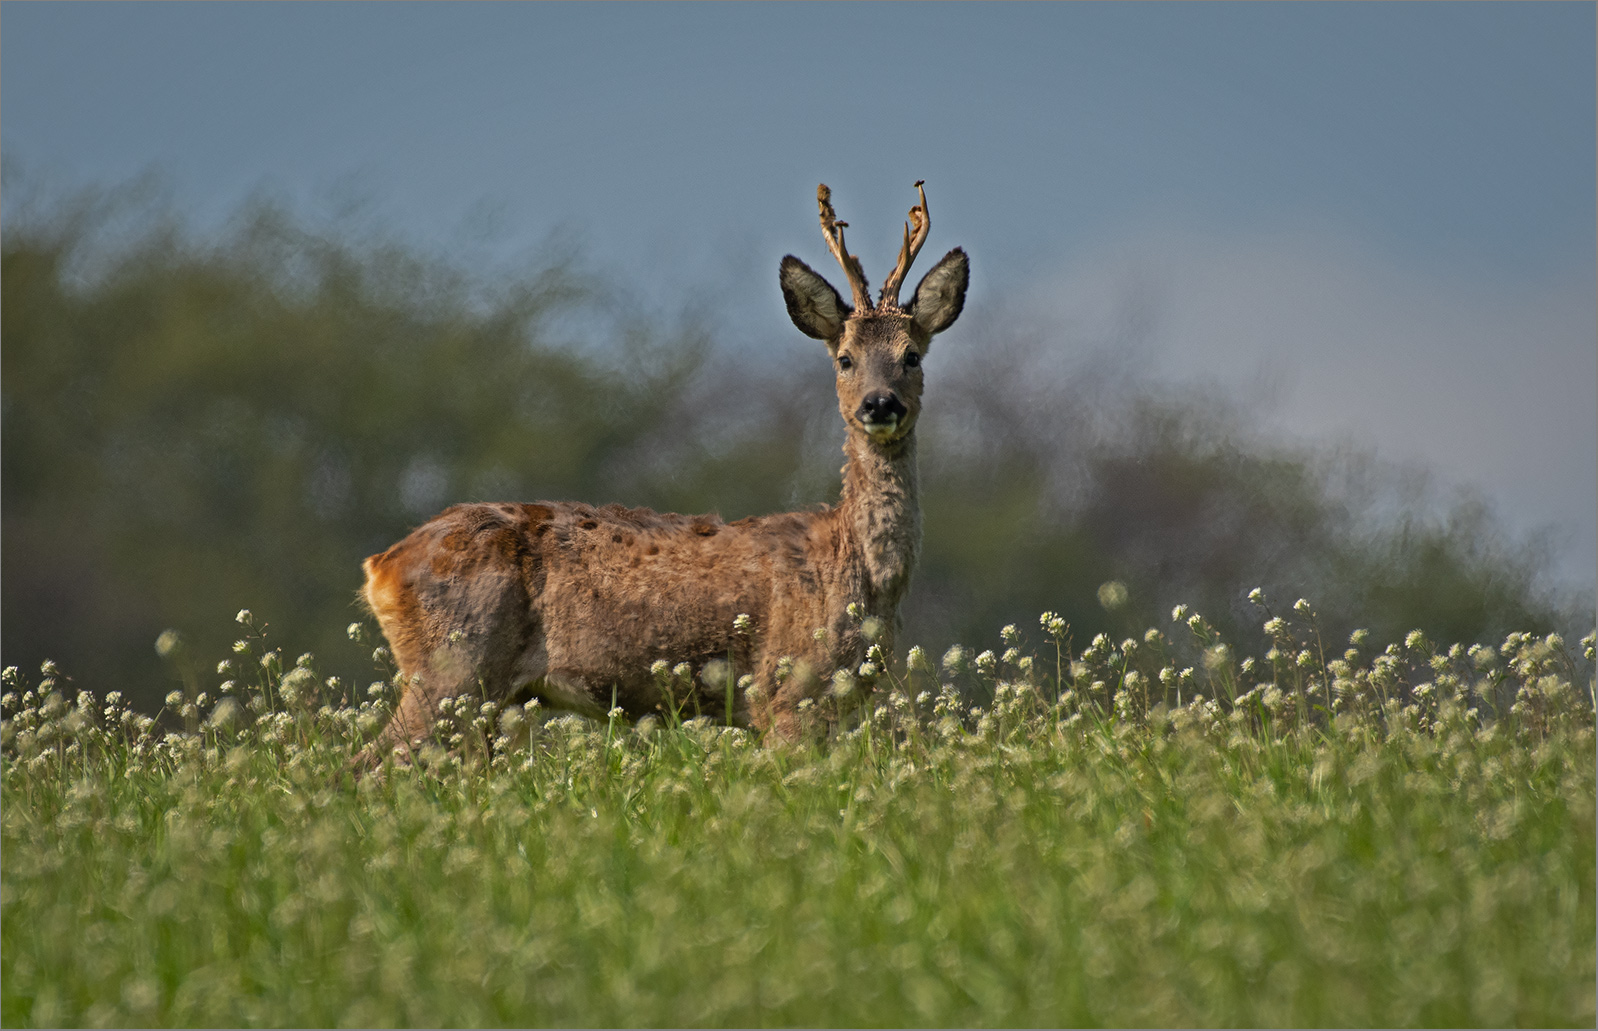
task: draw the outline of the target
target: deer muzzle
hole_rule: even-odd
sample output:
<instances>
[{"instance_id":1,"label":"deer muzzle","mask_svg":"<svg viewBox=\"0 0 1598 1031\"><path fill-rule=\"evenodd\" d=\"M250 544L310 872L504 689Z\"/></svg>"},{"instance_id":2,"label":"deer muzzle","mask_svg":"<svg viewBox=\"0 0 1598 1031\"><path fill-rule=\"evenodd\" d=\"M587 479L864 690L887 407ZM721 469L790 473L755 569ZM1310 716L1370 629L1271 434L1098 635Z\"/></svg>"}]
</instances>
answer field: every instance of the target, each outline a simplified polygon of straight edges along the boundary
<instances>
[{"instance_id":1,"label":"deer muzzle","mask_svg":"<svg viewBox=\"0 0 1598 1031\"><path fill-rule=\"evenodd\" d=\"M895 434L908 410L892 391L874 391L864 398L855 414L862 427L876 439L884 441Z\"/></svg>"}]
</instances>

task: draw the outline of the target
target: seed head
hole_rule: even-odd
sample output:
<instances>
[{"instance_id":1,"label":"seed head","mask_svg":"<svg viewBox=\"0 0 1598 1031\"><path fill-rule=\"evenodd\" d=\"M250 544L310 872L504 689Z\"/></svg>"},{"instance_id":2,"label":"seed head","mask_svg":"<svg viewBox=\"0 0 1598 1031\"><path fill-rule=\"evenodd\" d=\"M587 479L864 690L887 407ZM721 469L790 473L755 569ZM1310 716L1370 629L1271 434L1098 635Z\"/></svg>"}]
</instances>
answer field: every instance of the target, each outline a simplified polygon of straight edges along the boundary
<instances>
[{"instance_id":1,"label":"seed head","mask_svg":"<svg viewBox=\"0 0 1598 1031\"><path fill-rule=\"evenodd\" d=\"M1101 606L1110 611L1117 610L1125 605L1128 599L1128 591L1124 583L1114 580L1106 582L1099 587L1097 593Z\"/></svg>"},{"instance_id":2,"label":"seed head","mask_svg":"<svg viewBox=\"0 0 1598 1031\"><path fill-rule=\"evenodd\" d=\"M172 657L179 649L182 643L180 635L176 630L169 629L162 632L158 637L155 643L155 649L158 655L164 659Z\"/></svg>"}]
</instances>

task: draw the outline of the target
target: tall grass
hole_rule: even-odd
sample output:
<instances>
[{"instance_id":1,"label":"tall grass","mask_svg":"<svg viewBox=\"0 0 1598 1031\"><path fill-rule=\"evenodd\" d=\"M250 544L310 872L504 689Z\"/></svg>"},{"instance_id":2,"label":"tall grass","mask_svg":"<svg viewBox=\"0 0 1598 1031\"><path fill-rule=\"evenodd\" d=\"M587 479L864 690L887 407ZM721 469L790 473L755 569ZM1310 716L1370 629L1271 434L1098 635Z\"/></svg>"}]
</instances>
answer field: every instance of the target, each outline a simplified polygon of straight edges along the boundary
<instances>
[{"instance_id":1,"label":"tall grass","mask_svg":"<svg viewBox=\"0 0 1598 1031\"><path fill-rule=\"evenodd\" d=\"M231 658L171 697L168 729L111 698L75 695L50 665L36 682L5 671L0 874L0 1017L6 1025L928 1024L1589 1025L1595 1020L1594 644L1512 635L1497 648L1436 648L1419 634L1382 651L1317 639L1315 613L1304 604L1266 623L1270 652L1242 660L1199 617L1178 609L1176 630L1075 648L1062 620L1045 613L1038 647L1007 627L1005 653L885 656L842 676L811 710L818 733L804 745L777 745L701 720L591 721L473 698L456 700L420 762L356 781L347 764L393 701L389 679L360 692L319 678L310 655L291 665L252 627Z\"/></svg>"}]
</instances>

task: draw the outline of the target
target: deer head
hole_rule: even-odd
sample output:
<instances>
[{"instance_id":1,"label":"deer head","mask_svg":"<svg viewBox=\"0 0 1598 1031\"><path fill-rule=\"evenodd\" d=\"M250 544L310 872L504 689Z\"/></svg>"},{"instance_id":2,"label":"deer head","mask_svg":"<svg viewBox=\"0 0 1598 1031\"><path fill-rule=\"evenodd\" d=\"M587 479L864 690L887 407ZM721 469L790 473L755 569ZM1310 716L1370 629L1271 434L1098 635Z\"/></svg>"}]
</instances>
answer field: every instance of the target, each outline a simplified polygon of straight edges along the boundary
<instances>
[{"instance_id":1,"label":"deer head","mask_svg":"<svg viewBox=\"0 0 1598 1031\"><path fill-rule=\"evenodd\" d=\"M899 288L931 229L922 181L916 182L920 202L910 210L898 263L887 279L876 304L872 304L867 282L857 257L848 253L842 232L848 224L837 220L826 184L818 186L817 196L823 233L829 248L844 270L854 303L845 303L836 288L792 254L782 259L779 278L789 315L800 332L824 342L834 363L840 411L848 428L882 447L890 447L911 434L919 414L923 383L921 364L933 336L952 325L962 310L969 277L968 258L960 247L950 251L924 276L906 307L898 302Z\"/></svg>"}]
</instances>

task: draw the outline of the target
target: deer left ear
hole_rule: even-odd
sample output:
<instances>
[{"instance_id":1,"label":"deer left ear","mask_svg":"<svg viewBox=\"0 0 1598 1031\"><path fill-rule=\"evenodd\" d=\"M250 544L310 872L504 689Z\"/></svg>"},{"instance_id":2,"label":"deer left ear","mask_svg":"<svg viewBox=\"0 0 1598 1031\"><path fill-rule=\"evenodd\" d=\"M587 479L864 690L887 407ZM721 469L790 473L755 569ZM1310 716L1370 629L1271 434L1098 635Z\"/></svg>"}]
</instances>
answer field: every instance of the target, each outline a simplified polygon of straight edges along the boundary
<instances>
[{"instance_id":1,"label":"deer left ear","mask_svg":"<svg viewBox=\"0 0 1598 1031\"><path fill-rule=\"evenodd\" d=\"M922 279L917 287L908 312L916 324L930 336L941 332L954 323L962 311L969 280L969 266L968 259L963 249L957 247L946 254Z\"/></svg>"}]
</instances>

